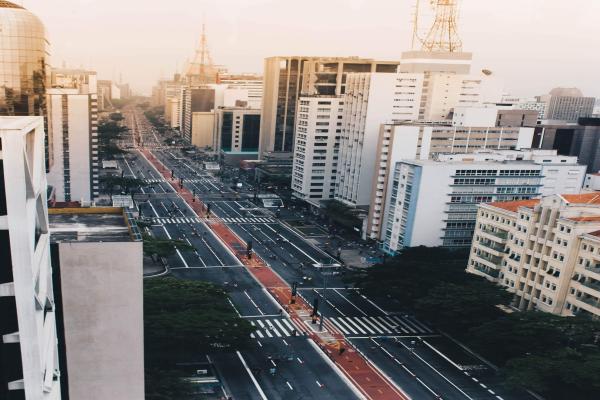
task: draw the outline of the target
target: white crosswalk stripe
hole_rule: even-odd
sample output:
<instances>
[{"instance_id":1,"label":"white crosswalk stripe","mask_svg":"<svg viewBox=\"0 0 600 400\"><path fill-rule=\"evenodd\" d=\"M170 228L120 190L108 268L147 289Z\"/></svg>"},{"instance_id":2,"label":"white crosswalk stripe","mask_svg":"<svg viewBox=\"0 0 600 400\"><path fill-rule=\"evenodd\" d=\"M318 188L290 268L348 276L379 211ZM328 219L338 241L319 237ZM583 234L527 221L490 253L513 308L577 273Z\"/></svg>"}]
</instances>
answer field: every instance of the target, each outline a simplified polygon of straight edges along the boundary
<instances>
[{"instance_id":1,"label":"white crosswalk stripe","mask_svg":"<svg viewBox=\"0 0 600 400\"><path fill-rule=\"evenodd\" d=\"M302 331L298 331L287 319L256 319L254 320L250 320L251 325L255 328L255 332L251 333L251 338L262 338L267 337L271 338L276 337L280 338L293 336L293 331L297 331L297 335L305 335Z\"/></svg>"},{"instance_id":2,"label":"white crosswalk stripe","mask_svg":"<svg viewBox=\"0 0 600 400\"><path fill-rule=\"evenodd\" d=\"M272 218L256 217L225 217L221 219L226 223L255 223L253 224L260 223L273 223L277 222Z\"/></svg>"},{"instance_id":3,"label":"white crosswalk stripe","mask_svg":"<svg viewBox=\"0 0 600 400\"><path fill-rule=\"evenodd\" d=\"M422 335L431 334L435 333L432 329L410 317L392 316L364 317L332 317L328 318L333 324L337 328L346 335L415 335Z\"/></svg>"},{"instance_id":4,"label":"white crosswalk stripe","mask_svg":"<svg viewBox=\"0 0 600 400\"><path fill-rule=\"evenodd\" d=\"M184 217L186 218L181 217L175 218L160 217L151 218L153 222L165 224L165 223L172 224L181 224L185 223L189 224L196 223L200 223L200 219L197 217Z\"/></svg>"}]
</instances>

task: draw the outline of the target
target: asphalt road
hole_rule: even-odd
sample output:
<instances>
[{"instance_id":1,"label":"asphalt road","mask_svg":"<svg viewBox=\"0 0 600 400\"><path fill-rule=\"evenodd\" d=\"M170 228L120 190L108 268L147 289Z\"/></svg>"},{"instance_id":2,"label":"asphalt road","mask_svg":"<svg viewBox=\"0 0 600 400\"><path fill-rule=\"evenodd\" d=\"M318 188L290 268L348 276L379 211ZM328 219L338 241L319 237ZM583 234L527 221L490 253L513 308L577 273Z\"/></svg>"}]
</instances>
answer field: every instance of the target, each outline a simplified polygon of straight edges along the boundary
<instances>
[{"instance_id":1,"label":"asphalt road","mask_svg":"<svg viewBox=\"0 0 600 400\"><path fill-rule=\"evenodd\" d=\"M390 313L355 289L346 287L337 271L331 267L339 262L310 243L276 218L274 212L258 208L247 195L237 194L177 149L161 148L160 137L139 114L134 123L133 136L137 135L136 129L142 131L143 144L153 148L154 153L183 185L195 193L204 204L209 204L211 217L220 219L245 242L252 242L253 253L260 257L289 284L298 283L298 294L311 304L319 298L319 310L325 319L325 328L343 333L366 358L413 399L533 399L528 394L508 392L500 386L497 375L480 360L473 356L468 368L454 361L447 354L447 348L455 355L462 350L458 345L444 342L445 351L437 347L442 336L426 324L409 315ZM144 179L149 185L136 194L144 218L151 222L150 230L155 236L183 240L193 246L193 251L179 251L167 260L173 275L181 278L211 281L225 287L238 314L252 322L257 329L252 335L252 348L244 352L211 356L232 399L351 399L357 396L327 361L302 334L293 336L291 321L287 320L275 302L210 230L174 192L172 188L148 162L135 151L120 162L124 175Z\"/></svg>"}]
</instances>

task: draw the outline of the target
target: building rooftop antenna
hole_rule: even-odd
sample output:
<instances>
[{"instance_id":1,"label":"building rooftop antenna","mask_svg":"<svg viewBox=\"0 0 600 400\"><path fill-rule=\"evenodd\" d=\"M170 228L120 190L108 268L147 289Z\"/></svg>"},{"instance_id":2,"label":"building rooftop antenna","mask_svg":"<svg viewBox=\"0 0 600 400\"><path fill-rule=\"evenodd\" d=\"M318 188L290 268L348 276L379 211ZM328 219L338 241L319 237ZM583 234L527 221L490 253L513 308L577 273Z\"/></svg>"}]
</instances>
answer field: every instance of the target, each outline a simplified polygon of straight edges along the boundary
<instances>
[{"instance_id":1,"label":"building rooftop antenna","mask_svg":"<svg viewBox=\"0 0 600 400\"><path fill-rule=\"evenodd\" d=\"M434 22L425 38L422 41L422 50L433 52L458 52L462 51L462 42L458 34L458 4L459 0L429 0L431 5L434 10L435 14Z\"/></svg>"}]
</instances>

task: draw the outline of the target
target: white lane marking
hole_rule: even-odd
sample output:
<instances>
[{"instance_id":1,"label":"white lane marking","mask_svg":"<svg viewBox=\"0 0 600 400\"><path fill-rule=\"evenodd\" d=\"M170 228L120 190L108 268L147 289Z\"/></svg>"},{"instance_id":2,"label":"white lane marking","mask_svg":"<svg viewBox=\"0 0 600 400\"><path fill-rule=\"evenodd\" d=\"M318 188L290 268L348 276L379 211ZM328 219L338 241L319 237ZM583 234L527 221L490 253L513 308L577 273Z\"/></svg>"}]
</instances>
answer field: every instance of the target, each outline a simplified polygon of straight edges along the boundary
<instances>
[{"instance_id":1,"label":"white lane marking","mask_svg":"<svg viewBox=\"0 0 600 400\"><path fill-rule=\"evenodd\" d=\"M343 324L354 334L358 334L358 333L351 325L346 322L344 318L340 318L337 320L341 323L339 324Z\"/></svg>"},{"instance_id":2,"label":"white lane marking","mask_svg":"<svg viewBox=\"0 0 600 400\"><path fill-rule=\"evenodd\" d=\"M388 317L376 317L382 324L383 325L389 326L393 333L397 331L397 326L399 326L395 323L392 323L387 320Z\"/></svg>"},{"instance_id":3,"label":"white lane marking","mask_svg":"<svg viewBox=\"0 0 600 400\"><path fill-rule=\"evenodd\" d=\"M449 379L445 376L439 371L420 356L414 351L413 351L401 341L397 340L398 344L399 343L408 350L412 352L411 353L425 364L450 384L458 391L462 394L468 399L470 400L474 400L473 398L468 395Z\"/></svg>"},{"instance_id":4,"label":"white lane marking","mask_svg":"<svg viewBox=\"0 0 600 400\"><path fill-rule=\"evenodd\" d=\"M378 326L380 330L381 330L386 333L391 333L391 330L378 321L375 317L367 317L372 324Z\"/></svg>"},{"instance_id":5,"label":"white lane marking","mask_svg":"<svg viewBox=\"0 0 600 400\"><path fill-rule=\"evenodd\" d=\"M289 382L287 381L286 380L287 386L291 389L289 390L293 390L293 388Z\"/></svg>"},{"instance_id":6,"label":"white lane marking","mask_svg":"<svg viewBox=\"0 0 600 400\"><path fill-rule=\"evenodd\" d=\"M290 331L294 331L295 329L288 321L284 319L284 320L281 321L284 323L288 328L289 326Z\"/></svg>"},{"instance_id":7,"label":"white lane marking","mask_svg":"<svg viewBox=\"0 0 600 400\"><path fill-rule=\"evenodd\" d=\"M243 357L239 351L236 351L237 354L242 364L246 370L252 381L259 393L259 394L263 400L268 400L268 399L258 382L248 367Z\"/></svg>"},{"instance_id":8,"label":"white lane marking","mask_svg":"<svg viewBox=\"0 0 600 400\"><path fill-rule=\"evenodd\" d=\"M377 309L386 315L386 316L390 314L388 312L384 310L372 301L369 299L364 295L360 294L360 296L372 305Z\"/></svg>"},{"instance_id":9,"label":"white lane marking","mask_svg":"<svg viewBox=\"0 0 600 400\"><path fill-rule=\"evenodd\" d=\"M250 296L247 292L248 291L244 290L244 293L246 296L257 309L261 315L264 315L264 311L263 313L262 311ZM259 319L259 323L262 327L262 324Z\"/></svg>"},{"instance_id":10,"label":"white lane marking","mask_svg":"<svg viewBox=\"0 0 600 400\"><path fill-rule=\"evenodd\" d=\"M282 337L282 336L270 320L266 320L266 321L268 325L268 329L272 332L278 337Z\"/></svg>"},{"instance_id":11,"label":"white lane marking","mask_svg":"<svg viewBox=\"0 0 600 400\"><path fill-rule=\"evenodd\" d=\"M288 243L308 258L314 262L312 263L318 264L319 262L315 259L313 258L293 243L268 225L263 225L268 228L272 231L277 235L282 238L284 242Z\"/></svg>"},{"instance_id":12,"label":"white lane marking","mask_svg":"<svg viewBox=\"0 0 600 400\"><path fill-rule=\"evenodd\" d=\"M404 323L404 322L400 317L394 316L393 315L392 320L396 321L411 332L411 333L415 333L418 332L411 327Z\"/></svg>"},{"instance_id":13,"label":"white lane marking","mask_svg":"<svg viewBox=\"0 0 600 400\"><path fill-rule=\"evenodd\" d=\"M369 332L372 334L376 334L378 332L376 332L368 326L367 325L367 324L362 321L361 317L352 317L356 322L362 326Z\"/></svg>"},{"instance_id":14,"label":"white lane marking","mask_svg":"<svg viewBox=\"0 0 600 400\"><path fill-rule=\"evenodd\" d=\"M287 346L289 346L289 344L284 340L286 339L282 339L283 343Z\"/></svg>"}]
</instances>

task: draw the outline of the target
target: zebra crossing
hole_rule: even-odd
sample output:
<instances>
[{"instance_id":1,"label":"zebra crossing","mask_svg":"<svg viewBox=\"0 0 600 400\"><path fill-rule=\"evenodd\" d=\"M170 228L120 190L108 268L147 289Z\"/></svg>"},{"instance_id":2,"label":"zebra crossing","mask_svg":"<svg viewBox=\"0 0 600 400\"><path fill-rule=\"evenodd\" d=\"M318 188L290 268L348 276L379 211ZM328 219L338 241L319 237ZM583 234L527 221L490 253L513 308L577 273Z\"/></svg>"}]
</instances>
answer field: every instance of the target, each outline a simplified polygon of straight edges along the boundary
<instances>
[{"instance_id":1,"label":"zebra crossing","mask_svg":"<svg viewBox=\"0 0 600 400\"><path fill-rule=\"evenodd\" d=\"M165 224L172 224L193 223L199 223L200 219L196 217L174 217L170 218L164 217L157 217L153 218L152 217L152 221L156 223Z\"/></svg>"},{"instance_id":2,"label":"zebra crossing","mask_svg":"<svg viewBox=\"0 0 600 400\"><path fill-rule=\"evenodd\" d=\"M275 223L275 220L273 218L263 217L247 217L241 218L225 217L221 219L226 223Z\"/></svg>"},{"instance_id":3,"label":"zebra crossing","mask_svg":"<svg viewBox=\"0 0 600 400\"><path fill-rule=\"evenodd\" d=\"M293 332L296 330L292 324L286 319L253 319L255 320L248 320L255 329L255 331L249 335L252 338L269 338L278 337L280 338L294 336ZM296 335L306 335L302 332L298 331Z\"/></svg>"},{"instance_id":4,"label":"zebra crossing","mask_svg":"<svg viewBox=\"0 0 600 400\"><path fill-rule=\"evenodd\" d=\"M398 335L413 336L436 334L431 328L411 317L391 316L376 316L374 317L332 317L328 318L344 335L351 336L374 336L378 335L385 336L394 336Z\"/></svg>"},{"instance_id":5,"label":"zebra crossing","mask_svg":"<svg viewBox=\"0 0 600 400\"><path fill-rule=\"evenodd\" d=\"M161 178L154 178L152 179L144 179L144 182L148 184L152 184L157 183L166 182L165 179Z\"/></svg>"}]
</instances>

